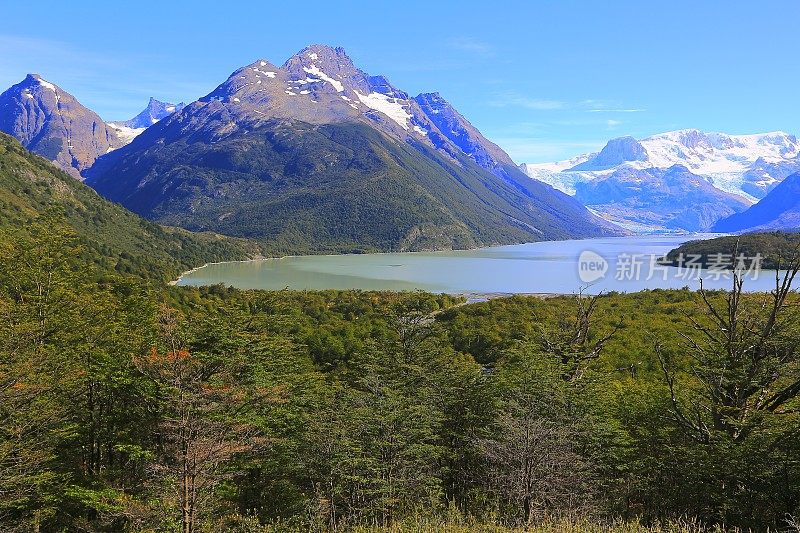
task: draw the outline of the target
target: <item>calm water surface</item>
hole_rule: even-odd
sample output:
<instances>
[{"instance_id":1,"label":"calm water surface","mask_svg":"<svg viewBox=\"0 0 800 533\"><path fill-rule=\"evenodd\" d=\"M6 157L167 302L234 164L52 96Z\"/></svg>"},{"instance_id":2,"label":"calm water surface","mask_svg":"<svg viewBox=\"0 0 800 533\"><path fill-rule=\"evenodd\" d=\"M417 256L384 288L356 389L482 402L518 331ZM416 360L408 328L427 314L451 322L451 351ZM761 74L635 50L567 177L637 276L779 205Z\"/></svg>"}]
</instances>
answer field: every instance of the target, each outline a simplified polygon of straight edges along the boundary
<instances>
[{"instance_id":1,"label":"calm water surface","mask_svg":"<svg viewBox=\"0 0 800 533\"><path fill-rule=\"evenodd\" d=\"M649 288L699 288L699 281L686 270L670 267L660 267L651 270L650 256L661 256L687 240L711 237L711 235L686 236L643 236L543 242L463 251L291 257L241 262L212 264L183 275L176 284L197 286L221 283L244 289L313 289L420 290L450 293L574 293L582 288L588 293L607 291L633 292ZM608 270L603 278L592 283L584 283L579 276L578 257L586 250L597 253L608 262ZM749 279L744 286L748 291L766 291L774 287L774 273L763 272L755 279ZM705 285L710 288L730 288L730 279L704 271ZM633 274L635 262L641 266L638 275Z\"/></svg>"}]
</instances>

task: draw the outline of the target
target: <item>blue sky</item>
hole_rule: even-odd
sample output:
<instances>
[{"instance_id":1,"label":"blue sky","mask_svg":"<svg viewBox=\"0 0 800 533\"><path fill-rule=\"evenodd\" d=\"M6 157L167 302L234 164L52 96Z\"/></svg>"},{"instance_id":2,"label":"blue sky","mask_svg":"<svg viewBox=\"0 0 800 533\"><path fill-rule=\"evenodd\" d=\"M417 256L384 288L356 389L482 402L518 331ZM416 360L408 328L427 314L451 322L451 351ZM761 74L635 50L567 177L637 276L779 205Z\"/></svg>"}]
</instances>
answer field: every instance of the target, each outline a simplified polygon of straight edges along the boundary
<instances>
[{"instance_id":1,"label":"blue sky","mask_svg":"<svg viewBox=\"0 0 800 533\"><path fill-rule=\"evenodd\" d=\"M800 41L796 40L800 8L798 0L762 1L553 1L507 2L357 1L165 2L25 1L3 1L0 23L0 87L6 88L33 71L66 89L107 120L128 119L143 109L149 96L171 101L191 101L209 92L238 67L262 57L279 64L309 43L343 45L358 67L372 74L384 74L398 87L411 93L439 91L488 137L504 147L517 162L553 161L602 147L607 139L627 134L639 137L683 127L742 134L778 130L799 133Z\"/></svg>"}]
</instances>

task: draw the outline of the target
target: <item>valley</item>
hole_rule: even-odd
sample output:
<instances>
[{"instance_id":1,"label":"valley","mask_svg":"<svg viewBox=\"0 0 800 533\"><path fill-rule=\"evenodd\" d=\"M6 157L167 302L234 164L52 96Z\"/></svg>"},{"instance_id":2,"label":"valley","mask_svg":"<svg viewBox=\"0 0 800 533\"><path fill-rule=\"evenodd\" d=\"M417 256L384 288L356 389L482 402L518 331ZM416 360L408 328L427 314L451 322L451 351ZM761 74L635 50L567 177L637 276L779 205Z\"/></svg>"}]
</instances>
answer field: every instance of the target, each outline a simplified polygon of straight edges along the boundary
<instances>
[{"instance_id":1,"label":"valley","mask_svg":"<svg viewBox=\"0 0 800 533\"><path fill-rule=\"evenodd\" d=\"M88 0L68 3L9 3L0 9L0 460L0 531L11 533L723 533L800 532L800 142L796 139L796 5L672 2L668 4L557 2L486 5L480 2L326 3L103 3Z\"/></svg>"}]
</instances>

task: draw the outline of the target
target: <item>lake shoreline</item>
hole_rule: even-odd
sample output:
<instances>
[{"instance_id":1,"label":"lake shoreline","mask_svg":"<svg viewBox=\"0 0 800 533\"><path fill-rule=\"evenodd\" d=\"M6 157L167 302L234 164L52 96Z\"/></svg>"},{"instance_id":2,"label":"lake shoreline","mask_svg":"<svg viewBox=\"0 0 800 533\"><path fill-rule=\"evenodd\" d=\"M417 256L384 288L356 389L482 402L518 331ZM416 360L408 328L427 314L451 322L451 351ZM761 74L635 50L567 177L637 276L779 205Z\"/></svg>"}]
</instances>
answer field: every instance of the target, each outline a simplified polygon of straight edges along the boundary
<instances>
[{"instance_id":1,"label":"lake shoreline","mask_svg":"<svg viewBox=\"0 0 800 533\"><path fill-rule=\"evenodd\" d=\"M611 240L616 239L622 240L631 239L627 236L591 237L580 239L569 239L508 244L499 244L460 249L394 252L343 253L299 254L292 254L270 257L260 256L242 260L208 262L183 272L174 280L168 282L168 286L178 286L184 277L212 265L246 263L297 258L322 257L353 257L394 255L401 254L410 256L424 254L464 252L473 252L479 250L489 250L508 247L547 243L587 242L602 238ZM700 235L709 235L697 233L693 234L671 233L654 233L637 235L641 237L685 237L689 240ZM506 293L509 294L565 294L563 293ZM494 294L496 291L491 291L487 294Z\"/></svg>"},{"instance_id":2,"label":"lake shoreline","mask_svg":"<svg viewBox=\"0 0 800 533\"><path fill-rule=\"evenodd\" d=\"M628 237L608 237L503 245L464 250L295 255L209 263L184 273L170 285L207 286L221 284L241 289L284 290L312 290L416 291L463 296L474 301L522 295L546 298L562 295L591 294L610 292L637 292L648 289L699 288L699 278L707 278L705 271L693 277L676 268L661 266L660 258L687 241L714 238L717 234L659 234ZM624 275L626 258L629 268L631 256L637 257L642 270L633 277ZM730 285L723 280L706 283L706 288L728 289ZM753 279L751 291L766 291L763 281ZM599 265L604 269L598 276L585 270Z\"/></svg>"}]
</instances>

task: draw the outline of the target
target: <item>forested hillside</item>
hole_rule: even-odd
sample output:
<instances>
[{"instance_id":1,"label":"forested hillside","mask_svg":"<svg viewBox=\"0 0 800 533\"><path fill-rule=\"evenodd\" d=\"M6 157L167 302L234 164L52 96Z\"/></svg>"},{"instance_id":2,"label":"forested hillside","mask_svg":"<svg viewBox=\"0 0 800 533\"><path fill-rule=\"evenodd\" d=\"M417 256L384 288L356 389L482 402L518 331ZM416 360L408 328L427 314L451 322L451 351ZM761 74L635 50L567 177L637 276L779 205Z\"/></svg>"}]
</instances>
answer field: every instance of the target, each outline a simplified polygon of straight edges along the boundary
<instances>
[{"instance_id":1,"label":"forested hillside","mask_svg":"<svg viewBox=\"0 0 800 533\"><path fill-rule=\"evenodd\" d=\"M38 221L49 230L60 229L74 234L81 246L73 252L85 262L108 270L164 280L173 279L181 272L211 261L244 259L258 253L258 247L246 241L222 237L211 233L201 234L161 226L145 220L121 207L98 196L93 190L57 169L49 162L28 152L13 137L0 133L0 242L17 241L31 235Z\"/></svg>"}]
</instances>

